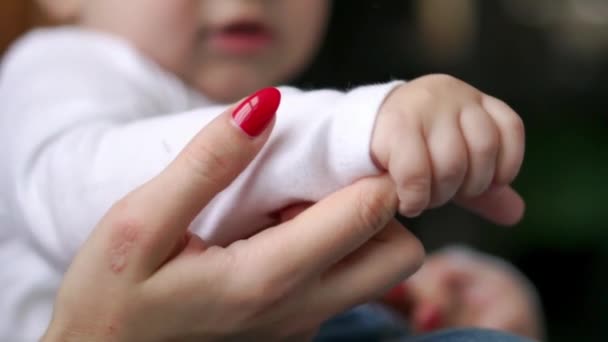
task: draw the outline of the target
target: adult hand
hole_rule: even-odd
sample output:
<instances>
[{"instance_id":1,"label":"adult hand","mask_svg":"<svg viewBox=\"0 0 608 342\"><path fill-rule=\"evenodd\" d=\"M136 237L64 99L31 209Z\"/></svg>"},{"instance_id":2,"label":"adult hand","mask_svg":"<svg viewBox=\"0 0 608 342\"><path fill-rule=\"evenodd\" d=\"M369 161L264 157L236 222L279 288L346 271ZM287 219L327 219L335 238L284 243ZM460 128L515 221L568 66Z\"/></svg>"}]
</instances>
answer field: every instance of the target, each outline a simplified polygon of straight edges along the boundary
<instances>
[{"instance_id":1,"label":"adult hand","mask_svg":"<svg viewBox=\"0 0 608 342\"><path fill-rule=\"evenodd\" d=\"M332 195L289 220L245 240L238 241L226 247L208 246L198 237L188 233L188 226L199 212L248 165L267 139L278 100L278 91L269 88L245 100L232 114L224 113L199 133L169 167L159 175L115 204L95 229L70 266L57 297L53 320L44 339L48 341L85 340L89 341L186 340L260 339L265 340L291 339L310 336L324 320L343 310L376 297L415 271L421 263L424 252L419 241L392 219L398 203L394 187L387 177L365 179Z\"/></svg>"}]
</instances>

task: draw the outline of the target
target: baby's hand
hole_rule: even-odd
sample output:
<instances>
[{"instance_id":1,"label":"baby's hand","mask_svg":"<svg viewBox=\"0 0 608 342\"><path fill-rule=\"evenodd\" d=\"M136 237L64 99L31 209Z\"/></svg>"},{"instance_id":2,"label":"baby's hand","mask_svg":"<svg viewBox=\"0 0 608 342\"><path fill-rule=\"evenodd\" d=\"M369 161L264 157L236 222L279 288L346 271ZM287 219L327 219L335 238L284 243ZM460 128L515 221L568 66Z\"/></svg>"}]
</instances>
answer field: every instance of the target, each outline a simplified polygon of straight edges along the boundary
<instances>
[{"instance_id":1,"label":"baby's hand","mask_svg":"<svg viewBox=\"0 0 608 342\"><path fill-rule=\"evenodd\" d=\"M442 205L454 198L462 205L498 223L513 224L522 217L524 205L518 194L508 186L518 174L524 156L524 128L521 118L504 102L483 93L462 81L446 75L430 75L412 81L397 88L389 95L380 109L372 139L371 152L379 166L388 171L395 182L400 202L399 212L403 215L413 218L426 209Z\"/></svg>"}]
</instances>

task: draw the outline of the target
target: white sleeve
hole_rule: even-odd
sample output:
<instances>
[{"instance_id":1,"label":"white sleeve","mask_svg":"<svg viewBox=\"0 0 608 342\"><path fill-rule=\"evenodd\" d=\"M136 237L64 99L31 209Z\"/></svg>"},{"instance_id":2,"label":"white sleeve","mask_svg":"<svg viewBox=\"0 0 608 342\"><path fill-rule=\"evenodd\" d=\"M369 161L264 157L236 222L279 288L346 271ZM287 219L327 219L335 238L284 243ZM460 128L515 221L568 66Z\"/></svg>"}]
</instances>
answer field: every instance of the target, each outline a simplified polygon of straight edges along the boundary
<instances>
[{"instance_id":1,"label":"white sleeve","mask_svg":"<svg viewBox=\"0 0 608 342\"><path fill-rule=\"evenodd\" d=\"M44 60L32 58L34 50L23 54L15 53L5 65L0 83L0 145L4 150L0 155L2 185L9 195L11 211L43 253L60 265L66 265L97 222L112 203L162 170L177 154L196 132L223 111L224 107L209 107L188 112L158 116L148 115L148 107L156 104L159 97L139 88L120 73L125 71L103 63L103 59L68 60L58 59L63 55L46 52ZM369 142L377 108L395 84L357 88L347 94L335 91L302 92L285 87L275 130L269 143L257 159L230 188L220 194L203 212L191 228L213 243L223 244L248 235L268 224L268 214L296 201L306 200L314 201L360 177L377 172L369 154Z\"/></svg>"},{"instance_id":2,"label":"white sleeve","mask_svg":"<svg viewBox=\"0 0 608 342\"><path fill-rule=\"evenodd\" d=\"M246 237L271 223L271 214L291 204L304 201L315 202L330 193L363 177L379 173L370 155L370 142L377 112L385 97L400 81L385 84L360 87L346 93L329 90L304 92L291 88L281 88L283 97L277 116L277 122L270 140L257 158L233 184L212 201L195 223L196 231L212 242L223 245L240 238Z\"/></svg>"}]
</instances>

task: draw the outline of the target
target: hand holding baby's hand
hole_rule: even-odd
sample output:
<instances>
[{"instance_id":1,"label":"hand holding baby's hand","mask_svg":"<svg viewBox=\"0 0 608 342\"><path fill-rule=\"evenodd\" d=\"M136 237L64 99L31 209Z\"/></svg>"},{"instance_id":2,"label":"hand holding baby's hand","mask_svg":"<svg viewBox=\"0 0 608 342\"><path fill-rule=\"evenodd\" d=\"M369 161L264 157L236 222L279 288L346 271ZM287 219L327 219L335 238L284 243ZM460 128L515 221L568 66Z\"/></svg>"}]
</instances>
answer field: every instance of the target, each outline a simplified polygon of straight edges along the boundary
<instances>
[{"instance_id":1,"label":"hand holding baby's hand","mask_svg":"<svg viewBox=\"0 0 608 342\"><path fill-rule=\"evenodd\" d=\"M379 165L390 173L397 186L400 203L399 213L411 217L416 216L426 209L442 205L453 199L462 205L498 223L509 224L517 222L523 214L523 200L508 186L518 173L523 160L524 148L524 128L521 118L504 102L483 93L462 81L446 75L430 75L412 81L397 88L388 96L379 113L372 141L372 154Z\"/></svg>"}]
</instances>

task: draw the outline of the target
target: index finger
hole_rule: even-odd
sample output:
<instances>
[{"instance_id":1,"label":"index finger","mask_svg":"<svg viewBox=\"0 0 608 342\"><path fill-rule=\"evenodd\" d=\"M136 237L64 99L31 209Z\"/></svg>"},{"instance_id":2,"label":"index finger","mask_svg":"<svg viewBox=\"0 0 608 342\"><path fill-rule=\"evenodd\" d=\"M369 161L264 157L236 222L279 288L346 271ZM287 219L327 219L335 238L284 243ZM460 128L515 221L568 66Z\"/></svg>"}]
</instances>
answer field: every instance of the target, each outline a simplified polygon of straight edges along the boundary
<instances>
[{"instance_id":1,"label":"index finger","mask_svg":"<svg viewBox=\"0 0 608 342\"><path fill-rule=\"evenodd\" d=\"M174 249L175 245L182 239L192 221L213 198L239 175L254 158L268 138L273 120L280 101L280 94L276 88L268 88L254 94L245 100L235 109L231 108L227 110L199 132L169 166L159 175L120 201L113 209L113 215L108 216L117 218L118 222L109 222L119 230L128 230L132 241L134 235L139 235L142 248L137 248L134 257L139 263L144 265L143 272L155 270L164 262Z\"/></svg>"},{"instance_id":2,"label":"index finger","mask_svg":"<svg viewBox=\"0 0 608 342\"><path fill-rule=\"evenodd\" d=\"M255 248L262 264L275 264L278 259L282 265L275 271L277 277L307 277L325 270L357 249L384 228L394 216L398 203L395 187L388 176L381 176L361 180L331 195L304 211L292 220L264 231L253 237L249 240L251 248Z\"/></svg>"}]
</instances>

